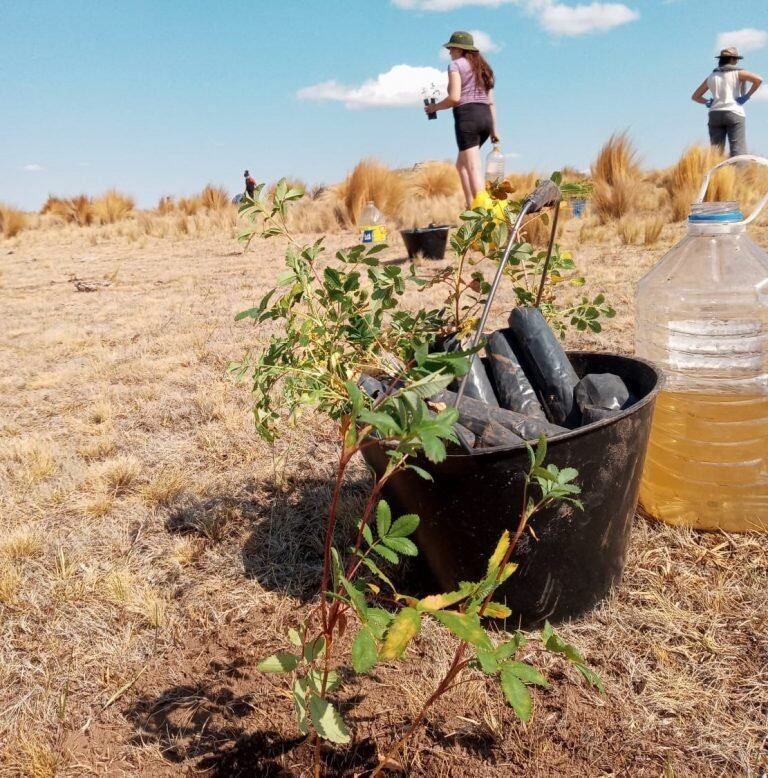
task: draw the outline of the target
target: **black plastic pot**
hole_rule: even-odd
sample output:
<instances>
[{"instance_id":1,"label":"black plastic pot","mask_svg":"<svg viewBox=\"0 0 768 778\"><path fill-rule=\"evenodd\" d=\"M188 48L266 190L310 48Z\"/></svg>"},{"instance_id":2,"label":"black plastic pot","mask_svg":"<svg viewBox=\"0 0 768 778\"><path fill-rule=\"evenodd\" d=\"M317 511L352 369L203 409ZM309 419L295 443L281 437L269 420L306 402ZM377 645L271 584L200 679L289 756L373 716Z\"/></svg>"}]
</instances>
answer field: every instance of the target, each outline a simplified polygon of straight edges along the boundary
<instances>
[{"instance_id":1,"label":"black plastic pot","mask_svg":"<svg viewBox=\"0 0 768 778\"><path fill-rule=\"evenodd\" d=\"M494 597L513 609L512 623L532 627L546 620L559 621L577 617L595 606L620 582L626 557L655 402L662 383L661 372L645 361L612 354L569 352L576 374L611 372L621 377L639 402L617 415L554 437L548 441L547 463L578 469L584 512L563 504L544 510L533 517L512 558L520 566ZM519 445L507 449L454 454L438 465L423 461L419 462L435 479L430 483L410 471L399 473L385 486L384 497L401 513L417 513L422 520L415 537L420 550L419 560L425 562L442 591L454 590L462 580L479 580L504 529L515 532L521 507L523 475L530 466L525 446ZM365 460L380 474L387 463L383 447L364 448Z\"/></svg>"},{"instance_id":2,"label":"black plastic pot","mask_svg":"<svg viewBox=\"0 0 768 778\"><path fill-rule=\"evenodd\" d=\"M401 231L402 236L410 259L420 255L427 259L433 259L440 260L444 258L448 234L450 226L440 225Z\"/></svg>"}]
</instances>

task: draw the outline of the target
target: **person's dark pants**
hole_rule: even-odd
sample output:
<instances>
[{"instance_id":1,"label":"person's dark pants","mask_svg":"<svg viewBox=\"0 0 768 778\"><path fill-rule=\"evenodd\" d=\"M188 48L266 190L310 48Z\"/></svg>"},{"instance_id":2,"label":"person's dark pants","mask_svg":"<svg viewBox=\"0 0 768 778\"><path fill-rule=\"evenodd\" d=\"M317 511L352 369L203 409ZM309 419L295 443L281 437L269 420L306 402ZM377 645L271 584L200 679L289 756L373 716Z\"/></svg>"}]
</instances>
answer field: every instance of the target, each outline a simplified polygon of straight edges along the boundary
<instances>
[{"instance_id":1,"label":"person's dark pants","mask_svg":"<svg viewBox=\"0 0 768 778\"><path fill-rule=\"evenodd\" d=\"M745 117L731 111L709 111L709 132L711 145L719 147L724 152L727 137L731 157L747 153L746 140Z\"/></svg>"}]
</instances>

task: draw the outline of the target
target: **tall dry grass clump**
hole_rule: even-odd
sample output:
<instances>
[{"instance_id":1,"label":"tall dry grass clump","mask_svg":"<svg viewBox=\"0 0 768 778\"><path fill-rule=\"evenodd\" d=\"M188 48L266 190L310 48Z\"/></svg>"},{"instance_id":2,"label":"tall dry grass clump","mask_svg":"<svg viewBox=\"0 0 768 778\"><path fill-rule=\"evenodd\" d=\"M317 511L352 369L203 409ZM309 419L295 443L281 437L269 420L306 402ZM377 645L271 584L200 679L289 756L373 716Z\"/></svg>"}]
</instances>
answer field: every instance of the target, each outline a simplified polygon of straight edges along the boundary
<instances>
[{"instance_id":1,"label":"tall dry grass clump","mask_svg":"<svg viewBox=\"0 0 768 778\"><path fill-rule=\"evenodd\" d=\"M81 194L70 198L62 198L50 195L41 210L41 214L49 214L59 218L68 223L73 223L83 227L93 224L96 218L93 206L93 200L87 195Z\"/></svg>"},{"instance_id":2,"label":"tall dry grass clump","mask_svg":"<svg viewBox=\"0 0 768 778\"><path fill-rule=\"evenodd\" d=\"M407 190L406 184L403 178L375 159L363 159L353 170L344 182L338 185L338 192L343 201L347 217L352 224L356 223L365 204L369 201L373 201L379 210L389 219L396 219L400 217Z\"/></svg>"},{"instance_id":3,"label":"tall dry grass clump","mask_svg":"<svg viewBox=\"0 0 768 778\"><path fill-rule=\"evenodd\" d=\"M662 181L669 195L673 221L682 221L689 215L691 205L696 198L706 172L725 158L716 147L694 145L686 150L675 165L671 168ZM711 180L706 199L710 201L735 199L735 168L729 167L717 172Z\"/></svg>"},{"instance_id":4,"label":"tall dry grass clump","mask_svg":"<svg viewBox=\"0 0 768 778\"><path fill-rule=\"evenodd\" d=\"M421 199L428 199L451 196L461 192L461 183L455 166L442 162L438 162L425 165L416 170L410 181L410 188L413 195Z\"/></svg>"},{"instance_id":5,"label":"tall dry grass clump","mask_svg":"<svg viewBox=\"0 0 768 778\"><path fill-rule=\"evenodd\" d=\"M230 196L226 189L208 184L202 191L199 196L200 202L202 207L210 211L219 211L229 209L232 205Z\"/></svg>"},{"instance_id":6,"label":"tall dry grass clump","mask_svg":"<svg viewBox=\"0 0 768 778\"><path fill-rule=\"evenodd\" d=\"M112 224L126 218L132 213L135 206L135 201L131 197L121 193L114 189L110 189L104 194L94 200L92 206L94 216L95 220L102 224Z\"/></svg>"},{"instance_id":7,"label":"tall dry grass clump","mask_svg":"<svg viewBox=\"0 0 768 778\"><path fill-rule=\"evenodd\" d=\"M591 168L591 175L594 185L592 200L592 211L598 218L601 223L620 219L632 211L636 203L637 186L641 175L636 153L631 141L626 133L619 133L611 136L599 153Z\"/></svg>"},{"instance_id":8,"label":"tall dry grass clump","mask_svg":"<svg viewBox=\"0 0 768 778\"><path fill-rule=\"evenodd\" d=\"M23 212L0 203L0 234L5 238L12 238L28 226L28 216Z\"/></svg>"}]
</instances>

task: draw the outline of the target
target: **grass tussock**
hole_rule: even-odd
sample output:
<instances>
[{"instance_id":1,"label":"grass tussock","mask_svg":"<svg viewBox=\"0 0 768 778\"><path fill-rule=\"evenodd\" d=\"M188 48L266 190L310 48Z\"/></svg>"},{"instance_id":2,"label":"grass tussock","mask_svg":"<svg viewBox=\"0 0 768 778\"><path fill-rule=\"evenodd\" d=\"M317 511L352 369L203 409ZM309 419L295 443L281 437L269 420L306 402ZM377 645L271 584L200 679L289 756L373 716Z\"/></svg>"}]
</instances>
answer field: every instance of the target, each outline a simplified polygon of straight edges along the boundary
<instances>
[{"instance_id":1,"label":"grass tussock","mask_svg":"<svg viewBox=\"0 0 768 778\"><path fill-rule=\"evenodd\" d=\"M666 223L666 219L662 216L656 216L655 218L647 219L644 224L643 245L648 246L654 245L660 238L664 227Z\"/></svg>"},{"instance_id":2,"label":"grass tussock","mask_svg":"<svg viewBox=\"0 0 768 778\"><path fill-rule=\"evenodd\" d=\"M93 206L93 199L84 193L70 198L63 198L50 195L40 211L42 215L49 214L66 223L70 223L79 226L88 226L95 223L96 217Z\"/></svg>"},{"instance_id":3,"label":"grass tussock","mask_svg":"<svg viewBox=\"0 0 768 778\"><path fill-rule=\"evenodd\" d=\"M0 604L5 605L10 605L14 603L17 595L22 585L22 578L15 564L4 560L0 562Z\"/></svg>"},{"instance_id":4,"label":"grass tussock","mask_svg":"<svg viewBox=\"0 0 768 778\"><path fill-rule=\"evenodd\" d=\"M706 172L725 158L717 148L695 145L686 150L664 178L663 183L669 195L673 222L685 220L690 212L690 207L696 198ZM733 167L719 171L712 177L706 200L732 199ZM721 197L727 188L731 197Z\"/></svg>"},{"instance_id":5,"label":"grass tussock","mask_svg":"<svg viewBox=\"0 0 768 778\"><path fill-rule=\"evenodd\" d=\"M134 199L114 189L110 189L105 193L94 200L92 206L94 218L99 224L112 224L125 219L131 215L134 209L135 205Z\"/></svg>"},{"instance_id":6,"label":"grass tussock","mask_svg":"<svg viewBox=\"0 0 768 778\"><path fill-rule=\"evenodd\" d=\"M400 216L407 193L407 187L404 179L385 165L373 159L365 159L358 164L349 175L338 187L339 195L344 204L347 218L352 225L357 223L363 208L367 202L373 201L378 209L389 219L397 220Z\"/></svg>"},{"instance_id":7,"label":"grass tussock","mask_svg":"<svg viewBox=\"0 0 768 778\"><path fill-rule=\"evenodd\" d=\"M611 136L601 150L591 168L591 176L594 186L591 209L601 223L620 219L634 210L637 196L637 182L642 178L636 152L627 133L619 133Z\"/></svg>"},{"instance_id":8,"label":"grass tussock","mask_svg":"<svg viewBox=\"0 0 768 778\"><path fill-rule=\"evenodd\" d=\"M0 542L0 558L4 558L12 561L19 561L37 556L41 552L43 545L42 537L37 531L29 527L18 527L3 538Z\"/></svg>"},{"instance_id":9,"label":"grass tussock","mask_svg":"<svg viewBox=\"0 0 768 778\"><path fill-rule=\"evenodd\" d=\"M12 238L28 227L29 221L27 214L21 211L0 203L0 235L7 239Z\"/></svg>"},{"instance_id":10,"label":"grass tussock","mask_svg":"<svg viewBox=\"0 0 768 778\"><path fill-rule=\"evenodd\" d=\"M455 166L444 162L436 162L424 165L414 172L410 182L410 189L413 196L418 199L448 198L461 193L461 183Z\"/></svg>"},{"instance_id":11,"label":"grass tussock","mask_svg":"<svg viewBox=\"0 0 768 778\"><path fill-rule=\"evenodd\" d=\"M202 208L211 211L217 211L228 210L232 208L231 198L226 189L208 184L202 191L199 197Z\"/></svg>"}]
</instances>

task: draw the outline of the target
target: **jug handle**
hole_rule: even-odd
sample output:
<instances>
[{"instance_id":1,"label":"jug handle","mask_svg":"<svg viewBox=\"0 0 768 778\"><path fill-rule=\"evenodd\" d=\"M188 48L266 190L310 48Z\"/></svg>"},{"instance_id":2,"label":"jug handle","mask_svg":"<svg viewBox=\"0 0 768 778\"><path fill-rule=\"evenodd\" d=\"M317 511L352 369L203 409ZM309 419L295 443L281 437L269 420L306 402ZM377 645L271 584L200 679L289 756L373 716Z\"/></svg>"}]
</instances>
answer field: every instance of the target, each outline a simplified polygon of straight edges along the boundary
<instances>
[{"instance_id":1,"label":"jug handle","mask_svg":"<svg viewBox=\"0 0 768 778\"><path fill-rule=\"evenodd\" d=\"M697 198L696 203L700 203L704 200L710 181L712 174L719 169L728 165L737 163L750 162L768 167L768 159L754 155L738 155L719 163L710 169L706 174ZM764 196L757 204L755 208L749 216L739 223L745 225L751 223L759 214L768 203L768 191Z\"/></svg>"}]
</instances>

